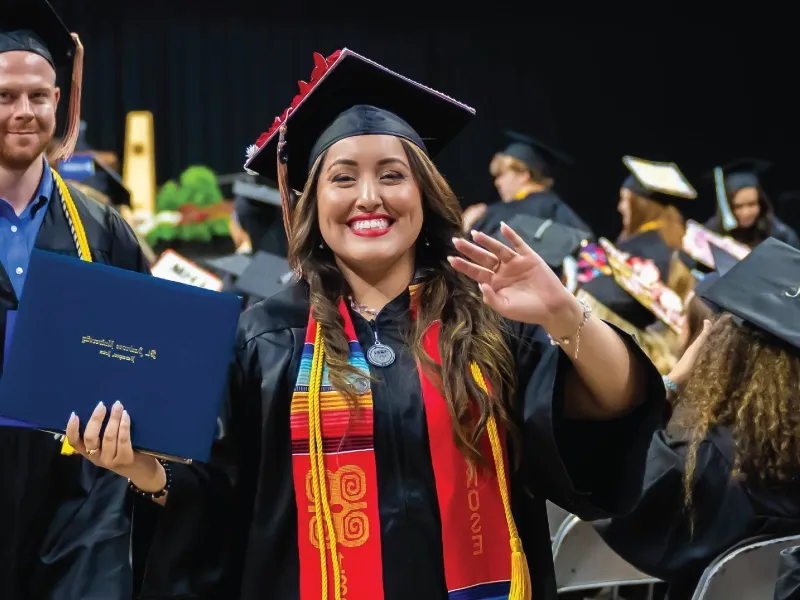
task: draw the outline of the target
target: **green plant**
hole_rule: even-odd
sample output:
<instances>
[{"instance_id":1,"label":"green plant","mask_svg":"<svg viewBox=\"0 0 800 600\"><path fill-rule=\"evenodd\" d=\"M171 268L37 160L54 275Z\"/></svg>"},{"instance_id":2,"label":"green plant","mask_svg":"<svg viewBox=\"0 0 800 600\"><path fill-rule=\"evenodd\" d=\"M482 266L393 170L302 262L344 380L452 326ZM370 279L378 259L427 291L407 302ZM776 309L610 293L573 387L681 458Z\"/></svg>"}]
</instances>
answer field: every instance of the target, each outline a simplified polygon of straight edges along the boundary
<instances>
[{"instance_id":1,"label":"green plant","mask_svg":"<svg viewBox=\"0 0 800 600\"><path fill-rule=\"evenodd\" d=\"M213 206L224 199L215 174L211 169L203 166L191 166L182 173L180 179L182 190L186 190L187 194L183 202L193 204L198 207L205 208Z\"/></svg>"}]
</instances>

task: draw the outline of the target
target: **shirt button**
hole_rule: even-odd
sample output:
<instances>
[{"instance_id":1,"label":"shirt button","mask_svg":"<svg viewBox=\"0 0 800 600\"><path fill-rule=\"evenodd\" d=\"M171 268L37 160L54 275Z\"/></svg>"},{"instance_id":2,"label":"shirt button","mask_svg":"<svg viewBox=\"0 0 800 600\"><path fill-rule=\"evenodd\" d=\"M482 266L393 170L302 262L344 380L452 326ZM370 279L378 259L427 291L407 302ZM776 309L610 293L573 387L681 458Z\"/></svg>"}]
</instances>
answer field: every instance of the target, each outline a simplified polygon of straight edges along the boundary
<instances>
[{"instance_id":1,"label":"shirt button","mask_svg":"<svg viewBox=\"0 0 800 600\"><path fill-rule=\"evenodd\" d=\"M19 267L17 267L15 271L17 275L22 275L24 271L23 272L23 268Z\"/></svg>"},{"instance_id":2,"label":"shirt button","mask_svg":"<svg viewBox=\"0 0 800 600\"><path fill-rule=\"evenodd\" d=\"M16 225L12 225L10 228L12 232L16 233L18 231L18 227Z\"/></svg>"}]
</instances>

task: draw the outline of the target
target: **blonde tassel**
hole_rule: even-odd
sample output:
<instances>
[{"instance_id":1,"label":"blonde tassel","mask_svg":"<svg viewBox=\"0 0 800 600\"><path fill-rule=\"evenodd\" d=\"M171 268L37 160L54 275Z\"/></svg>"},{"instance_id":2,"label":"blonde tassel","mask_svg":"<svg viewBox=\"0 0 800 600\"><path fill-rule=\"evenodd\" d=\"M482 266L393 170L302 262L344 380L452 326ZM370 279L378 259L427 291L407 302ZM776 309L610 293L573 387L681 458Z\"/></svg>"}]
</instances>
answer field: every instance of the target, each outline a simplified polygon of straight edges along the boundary
<instances>
[{"instance_id":1,"label":"blonde tassel","mask_svg":"<svg viewBox=\"0 0 800 600\"><path fill-rule=\"evenodd\" d=\"M513 538L511 542L512 555L511 556L511 582L508 600L531 600L532 594L532 587L528 565L526 556L524 552L520 538Z\"/></svg>"},{"instance_id":2,"label":"blonde tassel","mask_svg":"<svg viewBox=\"0 0 800 600\"><path fill-rule=\"evenodd\" d=\"M75 43L75 55L73 61L72 77L66 130L61 142L49 157L55 161L66 160L72 156L80 134L80 121L84 52L84 48L77 33L71 33L72 37Z\"/></svg>"}]
</instances>

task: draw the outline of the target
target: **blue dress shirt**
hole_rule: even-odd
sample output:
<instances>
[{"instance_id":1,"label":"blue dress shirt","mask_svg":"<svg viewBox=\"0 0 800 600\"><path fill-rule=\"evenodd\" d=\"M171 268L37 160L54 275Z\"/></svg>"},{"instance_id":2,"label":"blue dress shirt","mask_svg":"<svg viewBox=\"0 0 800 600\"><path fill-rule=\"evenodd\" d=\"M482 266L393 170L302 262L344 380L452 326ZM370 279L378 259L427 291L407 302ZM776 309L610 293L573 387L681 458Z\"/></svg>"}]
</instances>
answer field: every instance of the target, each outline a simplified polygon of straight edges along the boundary
<instances>
[{"instance_id":1,"label":"blue dress shirt","mask_svg":"<svg viewBox=\"0 0 800 600\"><path fill-rule=\"evenodd\" d=\"M14 209L6 199L0 197L0 260L8 275L18 299L21 297L30 257L39 231L42 224L48 203L54 187L54 179L48 163L44 159L44 172L38 189L32 200L21 214L17 215Z\"/></svg>"}]
</instances>

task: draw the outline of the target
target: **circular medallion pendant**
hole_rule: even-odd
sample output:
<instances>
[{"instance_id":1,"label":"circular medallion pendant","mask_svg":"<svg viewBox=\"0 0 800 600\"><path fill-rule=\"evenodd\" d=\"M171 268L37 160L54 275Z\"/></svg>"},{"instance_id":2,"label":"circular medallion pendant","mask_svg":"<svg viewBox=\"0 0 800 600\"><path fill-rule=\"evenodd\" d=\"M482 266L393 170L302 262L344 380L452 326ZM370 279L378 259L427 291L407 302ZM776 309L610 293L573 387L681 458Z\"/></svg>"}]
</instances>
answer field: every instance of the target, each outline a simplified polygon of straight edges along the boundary
<instances>
[{"instance_id":1,"label":"circular medallion pendant","mask_svg":"<svg viewBox=\"0 0 800 600\"><path fill-rule=\"evenodd\" d=\"M391 347L385 345L379 342L370 347L367 352L367 360L373 365L379 367L389 367L395 360L395 354Z\"/></svg>"}]
</instances>

